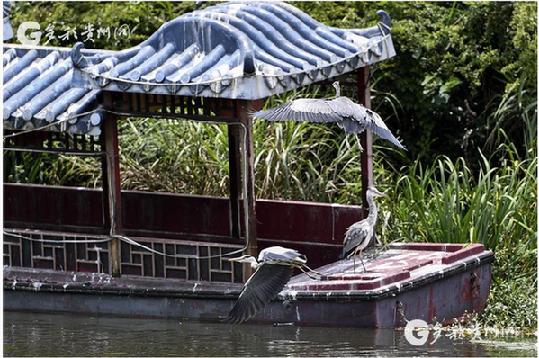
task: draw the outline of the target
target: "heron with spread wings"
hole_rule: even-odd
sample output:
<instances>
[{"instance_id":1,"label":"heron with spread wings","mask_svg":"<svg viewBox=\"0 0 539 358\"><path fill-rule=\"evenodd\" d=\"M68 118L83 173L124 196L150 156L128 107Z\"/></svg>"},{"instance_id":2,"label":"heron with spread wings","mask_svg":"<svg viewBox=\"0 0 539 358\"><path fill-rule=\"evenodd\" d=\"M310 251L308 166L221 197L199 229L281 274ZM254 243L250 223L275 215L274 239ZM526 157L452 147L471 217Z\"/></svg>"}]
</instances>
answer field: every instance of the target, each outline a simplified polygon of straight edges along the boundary
<instances>
[{"instance_id":1,"label":"heron with spread wings","mask_svg":"<svg viewBox=\"0 0 539 358\"><path fill-rule=\"evenodd\" d=\"M237 301L225 321L231 323L241 323L252 317L258 312L281 291L291 278L294 268L298 268L312 278L318 278L320 274L310 269L306 264L307 260L306 257L295 250L278 246L273 246L265 249L260 252L257 258L247 255L229 259L231 261L251 264L255 271L245 284L241 292Z\"/></svg>"},{"instance_id":2,"label":"heron with spread wings","mask_svg":"<svg viewBox=\"0 0 539 358\"><path fill-rule=\"evenodd\" d=\"M354 102L348 98L340 95L340 87L338 82L334 82L333 85L336 90L336 96L332 99L297 99L274 108L253 113L256 118L272 121L304 121L318 123L336 123L347 132L352 133L360 133L367 129L371 131L381 138L387 140L399 148L406 149L395 136L394 136L378 114L375 112L361 105Z\"/></svg>"}]
</instances>

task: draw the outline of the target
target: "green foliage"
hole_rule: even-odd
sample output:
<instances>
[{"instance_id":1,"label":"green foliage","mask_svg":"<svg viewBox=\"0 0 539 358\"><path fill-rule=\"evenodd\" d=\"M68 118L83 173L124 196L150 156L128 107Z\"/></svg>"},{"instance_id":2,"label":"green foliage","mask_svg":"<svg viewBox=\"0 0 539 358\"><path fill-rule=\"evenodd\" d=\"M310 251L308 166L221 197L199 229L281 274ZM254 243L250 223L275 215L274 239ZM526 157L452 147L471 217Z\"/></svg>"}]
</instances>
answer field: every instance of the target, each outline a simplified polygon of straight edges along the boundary
<instances>
[{"instance_id":1,"label":"green foliage","mask_svg":"<svg viewBox=\"0 0 539 358\"><path fill-rule=\"evenodd\" d=\"M101 187L101 167L98 159L94 158L79 158L70 156L36 153L4 152L4 182L9 182L39 184L55 184L69 186Z\"/></svg>"},{"instance_id":2,"label":"green foliage","mask_svg":"<svg viewBox=\"0 0 539 358\"><path fill-rule=\"evenodd\" d=\"M413 166L390 187L390 199L385 203L392 214L392 227L396 228L390 235L392 241L400 237L405 240L414 240L434 242L482 243L489 248L496 249L501 246L512 245L515 237L523 244L530 247L535 246L536 180L536 170L537 162L535 158L521 162L517 160L509 161L501 168L492 168L485 157L478 178L474 178L462 157L454 162L443 156L431 166L425 169L419 164Z\"/></svg>"},{"instance_id":3,"label":"green foliage","mask_svg":"<svg viewBox=\"0 0 539 358\"><path fill-rule=\"evenodd\" d=\"M206 125L199 123L144 119L139 120L130 119L121 122L120 130L121 154L120 160L122 175L122 185L126 188L137 190L195 193L209 195L223 195L228 192L228 139L226 126Z\"/></svg>"},{"instance_id":4,"label":"green foliage","mask_svg":"<svg viewBox=\"0 0 539 358\"><path fill-rule=\"evenodd\" d=\"M487 119L498 106L503 95L523 83L524 103L532 103L536 96L536 74L537 34L536 3L484 2L383 2L325 3L297 2L297 6L322 22L339 27L363 27L372 25L376 20L375 10L383 9L391 15L393 21L392 36L397 55L394 59L382 62L375 73L375 88L398 99L399 107L384 103L384 96L374 97L373 102L384 118L389 118L389 128L396 128L410 150L410 158L422 158L425 163L430 163L440 153L455 158L462 156L475 161L480 160L475 149L477 142L484 142L496 125ZM390 115L398 108L398 122ZM518 139L509 135L512 142L521 143ZM467 139L471 136L478 139L472 143ZM527 147L517 146L520 153Z\"/></svg>"},{"instance_id":5,"label":"green foliage","mask_svg":"<svg viewBox=\"0 0 539 358\"><path fill-rule=\"evenodd\" d=\"M537 302L536 298L537 290L537 269L536 265L537 255L537 247L531 248L527 245L518 242L519 238L515 238L511 244L496 251L496 260L493 265L492 277L493 281L487 306L480 318L484 325L496 327L513 327L522 329L529 334L536 334L537 324Z\"/></svg>"},{"instance_id":6,"label":"green foliage","mask_svg":"<svg viewBox=\"0 0 539 358\"><path fill-rule=\"evenodd\" d=\"M536 191L537 183L536 179L537 159L531 158L523 161L513 160L498 168L493 168L485 158L478 178L473 177L470 170L462 158L453 163L447 156L439 159L431 166L425 169L418 165L412 166L406 174L400 176L396 185L389 188L389 198L381 204L385 213L390 214L389 229L382 240L392 240L455 243L481 243L496 253L493 276L493 287L484 320L488 325L496 323L501 326L524 327L534 328L536 324L536 298L535 294L537 271L536 263L537 253L536 229L537 201Z\"/></svg>"}]
</instances>

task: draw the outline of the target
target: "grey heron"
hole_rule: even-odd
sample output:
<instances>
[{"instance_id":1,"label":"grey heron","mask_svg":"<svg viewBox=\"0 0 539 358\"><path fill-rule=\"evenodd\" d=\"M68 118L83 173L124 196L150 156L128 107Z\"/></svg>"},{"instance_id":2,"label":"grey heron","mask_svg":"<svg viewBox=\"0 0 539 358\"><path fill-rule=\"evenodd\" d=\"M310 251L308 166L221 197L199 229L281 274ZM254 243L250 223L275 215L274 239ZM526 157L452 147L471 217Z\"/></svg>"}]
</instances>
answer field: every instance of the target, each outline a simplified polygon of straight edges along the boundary
<instances>
[{"instance_id":1,"label":"grey heron","mask_svg":"<svg viewBox=\"0 0 539 358\"><path fill-rule=\"evenodd\" d=\"M348 258L359 253L364 272L366 272L362 256L362 252L368 245L374 235L375 230L374 229L377 219L378 209L374 201L374 197L382 196L386 195L375 188L371 186L367 190L366 195L369 211L367 218L353 224L348 228L345 234L345 238L343 244L343 248L342 257L346 257ZM354 271L355 269L355 263L354 265Z\"/></svg>"},{"instance_id":2,"label":"grey heron","mask_svg":"<svg viewBox=\"0 0 539 358\"><path fill-rule=\"evenodd\" d=\"M332 99L297 99L274 108L267 110L255 112L254 115L257 118L272 121L283 121L287 120L296 121L305 121L317 123L336 123L347 132L354 133L360 133L368 129L381 138L387 140L399 148L406 149L394 136L378 114L375 112L361 105L354 102L348 98L340 95L340 87L338 82L334 82L333 85L336 90L336 96Z\"/></svg>"},{"instance_id":3,"label":"grey heron","mask_svg":"<svg viewBox=\"0 0 539 358\"><path fill-rule=\"evenodd\" d=\"M230 258L229 261L248 263L256 270L252 276L246 282L241 292L237 301L225 321L231 323L241 323L252 317L279 293L290 279L294 268L298 268L312 278L311 273L319 274L310 269L306 264L307 260L305 256L301 254L296 250L279 246L273 246L262 250L258 255L258 259L249 255L245 255L235 258Z\"/></svg>"}]
</instances>

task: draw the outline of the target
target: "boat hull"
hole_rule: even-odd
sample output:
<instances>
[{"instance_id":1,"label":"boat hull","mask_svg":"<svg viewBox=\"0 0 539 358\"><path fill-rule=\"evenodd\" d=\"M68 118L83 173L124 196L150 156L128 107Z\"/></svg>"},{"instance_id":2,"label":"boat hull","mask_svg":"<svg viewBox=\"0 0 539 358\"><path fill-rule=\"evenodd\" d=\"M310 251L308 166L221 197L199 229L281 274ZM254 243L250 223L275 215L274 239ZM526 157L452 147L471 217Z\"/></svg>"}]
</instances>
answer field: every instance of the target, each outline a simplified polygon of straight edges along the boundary
<instances>
[{"instance_id":1,"label":"boat hull","mask_svg":"<svg viewBox=\"0 0 539 358\"><path fill-rule=\"evenodd\" d=\"M164 283L132 278L120 278L114 284L99 282L102 277L79 275L78 282L71 282L66 274L63 281L57 273L36 273L11 270L5 273L4 290L4 310L16 311L60 312L99 315L218 321L225 317L234 304L241 286L224 284L220 287L205 287L201 284L177 281L177 288L170 279ZM343 326L388 328L403 326L407 320L418 319L447 323L467 313L480 312L485 306L489 292L491 277L491 265L484 260L457 271L447 274L443 277L417 284L400 292L388 290L368 295L358 292L284 292L249 322L319 326Z\"/></svg>"}]
</instances>

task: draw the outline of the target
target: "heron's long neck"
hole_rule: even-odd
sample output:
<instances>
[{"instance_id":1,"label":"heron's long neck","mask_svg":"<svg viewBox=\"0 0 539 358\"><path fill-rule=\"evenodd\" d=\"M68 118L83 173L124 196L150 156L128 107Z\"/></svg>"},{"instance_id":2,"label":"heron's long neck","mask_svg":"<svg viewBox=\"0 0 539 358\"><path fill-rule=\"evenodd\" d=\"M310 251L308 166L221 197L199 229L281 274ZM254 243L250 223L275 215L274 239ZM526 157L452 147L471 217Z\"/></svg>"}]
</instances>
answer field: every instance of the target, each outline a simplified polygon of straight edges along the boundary
<instances>
[{"instance_id":1,"label":"heron's long neck","mask_svg":"<svg viewBox=\"0 0 539 358\"><path fill-rule=\"evenodd\" d=\"M368 192L366 197L369 209L369 213L367 219L372 222L374 223L376 222L378 210L376 205L374 202L372 194Z\"/></svg>"}]
</instances>

